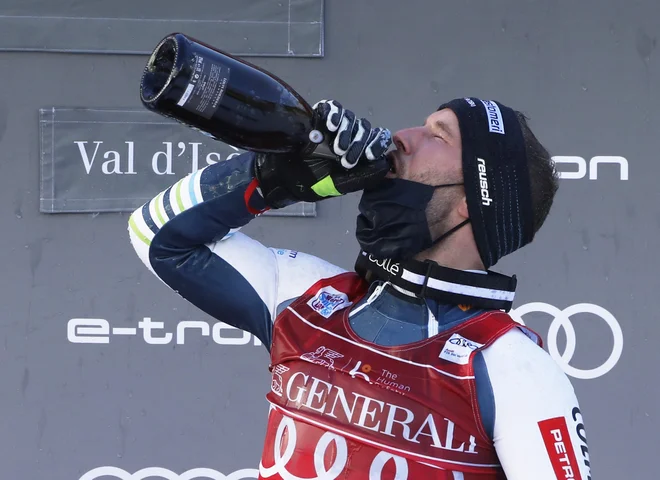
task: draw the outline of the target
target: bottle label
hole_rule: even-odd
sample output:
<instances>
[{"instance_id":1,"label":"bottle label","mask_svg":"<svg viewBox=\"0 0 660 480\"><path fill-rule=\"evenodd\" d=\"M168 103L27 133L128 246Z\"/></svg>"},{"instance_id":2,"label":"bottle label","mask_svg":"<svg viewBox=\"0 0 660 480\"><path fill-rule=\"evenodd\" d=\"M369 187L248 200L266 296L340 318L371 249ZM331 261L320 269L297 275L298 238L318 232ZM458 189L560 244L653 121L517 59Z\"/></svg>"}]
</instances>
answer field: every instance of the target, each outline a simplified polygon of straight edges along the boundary
<instances>
[{"instance_id":1,"label":"bottle label","mask_svg":"<svg viewBox=\"0 0 660 480\"><path fill-rule=\"evenodd\" d=\"M207 119L210 119L220 104L227 88L230 75L230 67L214 62L195 53L191 77L189 83L177 104L182 107Z\"/></svg>"}]
</instances>

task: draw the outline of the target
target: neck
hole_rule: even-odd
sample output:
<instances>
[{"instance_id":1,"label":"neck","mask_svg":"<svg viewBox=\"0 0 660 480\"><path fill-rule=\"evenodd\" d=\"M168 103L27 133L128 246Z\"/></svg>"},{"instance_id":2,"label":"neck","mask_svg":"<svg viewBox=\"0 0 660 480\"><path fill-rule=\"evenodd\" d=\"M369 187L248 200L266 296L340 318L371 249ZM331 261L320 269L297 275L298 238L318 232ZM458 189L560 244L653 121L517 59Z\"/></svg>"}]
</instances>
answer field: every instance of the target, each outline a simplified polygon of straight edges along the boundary
<instances>
[{"instance_id":1,"label":"neck","mask_svg":"<svg viewBox=\"0 0 660 480\"><path fill-rule=\"evenodd\" d=\"M419 253L413 258L419 261L430 260L434 261L440 265L449 268L460 270L475 270L484 271L486 270L481 260L475 243L472 237L472 229L467 226L450 235L429 249Z\"/></svg>"}]
</instances>

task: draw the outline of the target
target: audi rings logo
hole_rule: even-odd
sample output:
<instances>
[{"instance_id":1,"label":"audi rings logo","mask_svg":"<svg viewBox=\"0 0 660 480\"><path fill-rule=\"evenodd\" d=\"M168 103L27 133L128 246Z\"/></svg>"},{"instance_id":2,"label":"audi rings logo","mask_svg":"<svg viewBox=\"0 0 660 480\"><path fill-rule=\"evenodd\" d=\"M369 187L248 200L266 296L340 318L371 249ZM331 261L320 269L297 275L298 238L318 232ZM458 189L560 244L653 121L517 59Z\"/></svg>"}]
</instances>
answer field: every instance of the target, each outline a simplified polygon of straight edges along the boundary
<instances>
[{"instance_id":1,"label":"audi rings logo","mask_svg":"<svg viewBox=\"0 0 660 480\"><path fill-rule=\"evenodd\" d=\"M367 459L371 454L359 449L349 452L346 440L343 436L326 431L318 440L314 453L314 466L316 477L299 477L290 472L287 466L298 450L296 425L292 418L283 415L278 426L274 441L272 442L274 464L266 467L261 459L259 470L262 477L266 479L271 477L292 480L332 480L353 477L345 471L348 465L366 465ZM383 451L381 451L371 459L368 480L381 480L385 465L392 460L395 467L394 480L404 480L408 478L408 464L405 458ZM328 452L334 452L334 462L327 468L324 462ZM292 464L296 464L295 458Z\"/></svg>"},{"instance_id":2,"label":"audi rings logo","mask_svg":"<svg viewBox=\"0 0 660 480\"><path fill-rule=\"evenodd\" d=\"M144 468L132 474L125 470L117 467L104 466L93 469L82 476L79 480L149 480L231 480L258 479L258 469L244 469L225 475L215 470L207 468L195 468L179 474L167 469L159 467L152 467Z\"/></svg>"},{"instance_id":3,"label":"audi rings logo","mask_svg":"<svg viewBox=\"0 0 660 480\"><path fill-rule=\"evenodd\" d=\"M547 344L549 353L562 368L566 374L579 379L594 379L602 376L609 372L617 363L622 353L623 347L623 335L621 327L615 317L604 308L594 304L588 303L575 304L562 310L550 304L539 302L532 302L511 310L509 313L514 320L524 325L523 316L532 312L541 312L546 313L554 317L550 325L547 337ZM576 348L576 333L570 317L580 313L589 313L601 318L609 327L613 336L613 348L608 358L600 366L590 369L581 369L570 365ZM564 352L560 353L557 343L559 328L563 328L566 336L566 346Z\"/></svg>"}]
</instances>

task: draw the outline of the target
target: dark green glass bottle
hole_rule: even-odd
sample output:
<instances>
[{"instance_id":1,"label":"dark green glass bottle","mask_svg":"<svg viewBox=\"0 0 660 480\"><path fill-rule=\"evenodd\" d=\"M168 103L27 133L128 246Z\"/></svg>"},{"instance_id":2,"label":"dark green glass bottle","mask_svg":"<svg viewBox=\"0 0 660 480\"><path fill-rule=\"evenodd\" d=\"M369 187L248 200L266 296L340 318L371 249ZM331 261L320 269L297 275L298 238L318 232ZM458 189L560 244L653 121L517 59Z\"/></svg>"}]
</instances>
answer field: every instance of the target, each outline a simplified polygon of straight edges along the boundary
<instances>
[{"instance_id":1,"label":"dark green glass bottle","mask_svg":"<svg viewBox=\"0 0 660 480\"><path fill-rule=\"evenodd\" d=\"M140 98L146 108L170 118L235 147L256 152L328 157L336 158L324 142L323 134L314 128L315 121L313 109L296 91L276 76L258 67L181 33L173 33L164 38L156 47L147 62L140 84Z\"/></svg>"}]
</instances>

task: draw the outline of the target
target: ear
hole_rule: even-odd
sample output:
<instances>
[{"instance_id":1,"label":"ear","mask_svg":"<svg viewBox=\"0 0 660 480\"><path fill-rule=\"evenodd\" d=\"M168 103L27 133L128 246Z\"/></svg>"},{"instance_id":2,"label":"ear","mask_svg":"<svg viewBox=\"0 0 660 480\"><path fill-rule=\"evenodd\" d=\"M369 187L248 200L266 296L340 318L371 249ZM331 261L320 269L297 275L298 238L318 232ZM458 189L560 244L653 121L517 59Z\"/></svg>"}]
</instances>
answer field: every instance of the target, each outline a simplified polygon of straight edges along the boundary
<instances>
[{"instance_id":1,"label":"ear","mask_svg":"<svg viewBox=\"0 0 660 480\"><path fill-rule=\"evenodd\" d=\"M465 219L469 218L469 214L467 204L466 198L464 195L459 201L457 210L460 216Z\"/></svg>"}]
</instances>

